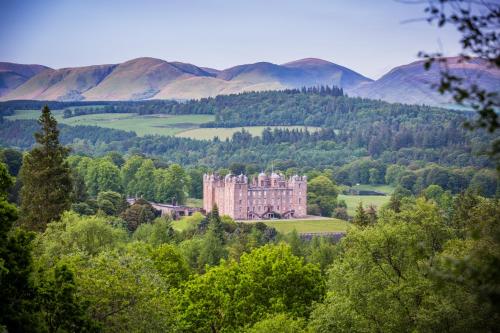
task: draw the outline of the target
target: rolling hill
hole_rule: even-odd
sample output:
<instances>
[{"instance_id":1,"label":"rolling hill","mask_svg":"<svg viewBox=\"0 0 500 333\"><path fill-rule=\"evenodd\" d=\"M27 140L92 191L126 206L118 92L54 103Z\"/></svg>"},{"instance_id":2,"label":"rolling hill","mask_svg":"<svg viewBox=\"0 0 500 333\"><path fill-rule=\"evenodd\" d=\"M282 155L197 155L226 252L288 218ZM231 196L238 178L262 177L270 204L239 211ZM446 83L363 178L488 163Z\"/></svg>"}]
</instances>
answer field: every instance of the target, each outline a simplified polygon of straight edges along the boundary
<instances>
[{"instance_id":1,"label":"rolling hill","mask_svg":"<svg viewBox=\"0 0 500 333\"><path fill-rule=\"evenodd\" d=\"M39 65L30 65L18 64L6 62L0 62L0 97L9 93L27 81L32 77L41 72L49 68L45 66Z\"/></svg>"},{"instance_id":2,"label":"rolling hill","mask_svg":"<svg viewBox=\"0 0 500 333\"><path fill-rule=\"evenodd\" d=\"M0 98L4 100L18 100L22 99L35 100L101 100L188 99L252 91L273 90L318 85L334 85L348 88L372 81L371 80L346 68L324 60L309 58L281 65L264 62L237 66L222 70L201 67L181 62L169 62L159 59L143 57L118 64L56 69L47 68L7 91Z\"/></svg>"},{"instance_id":3,"label":"rolling hill","mask_svg":"<svg viewBox=\"0 0 500 333\"><path fill-rule=\"evenodd\" d=\"M20 65L0 62L0 100L14 100L19 99L72 101L76 100L99 101L161 99L195 99L251 91L275 90L325 85L342 87L349 95L412 104L427 104L436 105L450 102L448 97L439 95L431 86L439 81L439 67L435 66L429 71L424 70L422 61L396 67L376 81L370 79L345 67L321 59L309 58L294 61L279 65L267 62L241 65L222 70L198 66L180 62L169 62L159 59L145 57L135 59L119 64L101 65L71 68L53 69L39 65ZM484 60L474 59L467 62L459 62L457 58L448 58L447 65L451 72L468 78L482 86L494 91L500 86L500 71L488 68Z\"/></svg>"},{"instance_id":4,"label":"rolling hill","mask_svg":"<svg viewBox=\"0 0 500 333\"><path fill-rule=\"evenodd\" d=\"M500 91L500 71L497 69L489 68L484 60L476 58L463 63L457 58L448 58L445 64L434 64L428 71L424 69L423 61L418 61L405 65L397 67L393 69L379 79L373 82L363 84L349 91L351 95L374 99L379 99L391 102L395 102L411 104L428 104L435 105L450 103L450 96L440 94L432 87L440 82L440 71L446 68L452 74L467 79L464 84L469 85L474 83L490 91Z\"/></svg>"}]
</instances>

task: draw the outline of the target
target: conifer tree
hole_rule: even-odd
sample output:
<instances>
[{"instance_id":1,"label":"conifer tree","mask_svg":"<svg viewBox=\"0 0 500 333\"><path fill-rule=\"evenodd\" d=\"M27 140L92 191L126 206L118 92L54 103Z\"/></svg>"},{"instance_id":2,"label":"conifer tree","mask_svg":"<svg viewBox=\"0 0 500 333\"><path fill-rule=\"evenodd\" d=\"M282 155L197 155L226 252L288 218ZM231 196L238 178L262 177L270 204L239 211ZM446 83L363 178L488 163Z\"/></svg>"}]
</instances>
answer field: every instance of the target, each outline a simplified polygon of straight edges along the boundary
<instances>
[{"instance_id":1,"label":"conifer tree","mask_svg":"<svg viewBox=\"0 0 500 333\"><path fill-rule=\"evenodd\" d=\"M353 223L356 225L360 227L364 227L368 226L370 221L368 215L365 211L363 207L362 203L361 201L356 209L355 218L354 216Z\"/></svg>"},{"instance_id":2,"label":"conifer tree","mask_svg":"<svg viewBox=\"0 0 500 333\"><path fill-rule=\"evenodd\" d=\"M366 212L365 212L368 218L369 224L374 225L377 221L377 214L376 207L373 205L369 205L369 206L366 210Z\"/></svg>"},{"instance_id":3,"label":"conifer tree","mask_svg":"<svg viewBox=\"0 0 500 333\"><path fill-rule=\"evenodd\" d=\"M212 210L209 215L208 220L208 230L214 234L218 240L220 240L221 244L224 244L224 230L223 226L222 221L219 214L218 207L216 204L214 204Z\"/></svg>"},{"instance_id":4,"label":"conifer tree","mask_svg":"<svg viewBox=\"0 0 500 333\"><path fill-rule=\"evenodd\" d=\"M70 208L72 192L72 180L69 165L65 160L70 150L59 143L59 132L56 121L49 108L45 106L38 121L41 127L41 132L34 133L37 145L25 156L20 174L23 185L21 192L21 224L29 230L44 231L48 223L59 218L64 211Z\"/></svg>"}]
</instances>

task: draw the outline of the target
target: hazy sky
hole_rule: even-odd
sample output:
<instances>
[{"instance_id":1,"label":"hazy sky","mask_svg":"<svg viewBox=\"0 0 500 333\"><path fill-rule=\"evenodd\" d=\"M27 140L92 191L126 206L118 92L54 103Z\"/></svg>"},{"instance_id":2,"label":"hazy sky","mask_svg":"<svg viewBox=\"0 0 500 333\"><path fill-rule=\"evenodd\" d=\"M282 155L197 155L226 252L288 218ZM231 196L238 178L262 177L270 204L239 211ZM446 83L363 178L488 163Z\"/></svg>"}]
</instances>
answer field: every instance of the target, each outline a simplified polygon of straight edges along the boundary
<instances>
[{"instance_id":1,"label":"hazy sky","mask_svg":"<svg viewBox=\"0 0 500 333\"><path fill-rule=\"evenodd\" d=\"M436 29L424 21L408 23L403 21L424 17L423 5L411 5L392 0L304 0L300 1L246 0L67 0L0 0L0 61L43 64L55 68L120 62L143 56L155 57L170 61L181 61L221 69L240 64L267 61L278 64L306 57L322 58L350 68L372 78L377 78L393 67L416 60L418 51L441 51L452 56L459 51L458 34L451 30Z\"/></svg>"}]
</instances>

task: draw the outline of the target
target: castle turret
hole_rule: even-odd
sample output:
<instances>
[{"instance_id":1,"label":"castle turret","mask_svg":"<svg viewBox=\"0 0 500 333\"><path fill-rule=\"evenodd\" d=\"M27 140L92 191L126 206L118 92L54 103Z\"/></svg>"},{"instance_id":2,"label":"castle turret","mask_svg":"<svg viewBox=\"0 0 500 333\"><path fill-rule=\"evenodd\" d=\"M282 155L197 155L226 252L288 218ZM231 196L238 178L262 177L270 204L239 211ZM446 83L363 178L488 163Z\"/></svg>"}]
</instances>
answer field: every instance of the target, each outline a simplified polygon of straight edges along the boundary
<instances>
[{"instance_id":1,"label":"castle turret","mask_svg":"<svg viewBox=\"0 0 500 333\"><path fill-rule=\"evenodd\" d=\"M261 172L258 176L258 186L262 187L267 186L268 180L268 176L263 172Z\"/></svg>"},{"instance_id":2,"label":"castle turret","mask_svg":"<svg viewBox=\"0 0 500 333\"><path fill-rule=\"evenodd\" d=\"M292 206L295 212L293 217L303 217L307 215L307 176L301 176L295 175L291 177L289 184L293 190L292 199Z\"/></svg>"}]
</instances>

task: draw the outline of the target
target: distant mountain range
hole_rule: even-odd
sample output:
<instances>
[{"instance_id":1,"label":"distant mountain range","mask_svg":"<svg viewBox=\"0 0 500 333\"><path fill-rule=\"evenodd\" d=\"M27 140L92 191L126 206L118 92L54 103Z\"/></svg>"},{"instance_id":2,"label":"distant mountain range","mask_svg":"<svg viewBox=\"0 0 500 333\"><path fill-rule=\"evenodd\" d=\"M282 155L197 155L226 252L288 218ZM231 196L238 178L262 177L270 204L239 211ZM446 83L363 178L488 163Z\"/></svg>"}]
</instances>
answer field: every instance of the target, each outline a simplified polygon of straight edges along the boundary
<instances>
[{"instance_id":1,"label":"distant mountain range","mask_svg":"<svg viewBox=\"0 0 500 333\"><path fill-rule=\"evenodd\" d=\"M312 58L303 59L279 65L266 62L241 65L222 70L207 68L179 62L170 62L153 58L138 58L119 64L100 65L81 67L54 69L40 65L24 65L4 62L0 64L0 100L59 100L64 101L87 100L92 101L162 99L190 99L250 91L274 90L325 85L342 87L349 95L385 100L391 102L426 104L439 104L448 102L447 98L436 93L431 86L439 81L439 68L435 66L429 71L424 70L422 61L396 67L376 81L370 79L352 70L324 60ZM500 90L500 71L489 68L482 59L474 59L465 63L459 63L456 58L448 58L448 68L454 73L471 79L490 90Z\"/></svg>"}]
</instances>

